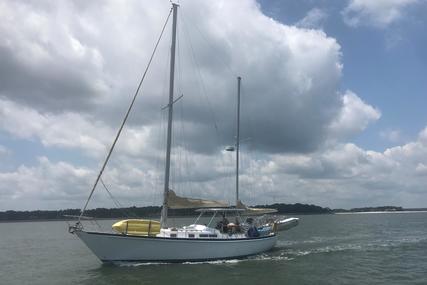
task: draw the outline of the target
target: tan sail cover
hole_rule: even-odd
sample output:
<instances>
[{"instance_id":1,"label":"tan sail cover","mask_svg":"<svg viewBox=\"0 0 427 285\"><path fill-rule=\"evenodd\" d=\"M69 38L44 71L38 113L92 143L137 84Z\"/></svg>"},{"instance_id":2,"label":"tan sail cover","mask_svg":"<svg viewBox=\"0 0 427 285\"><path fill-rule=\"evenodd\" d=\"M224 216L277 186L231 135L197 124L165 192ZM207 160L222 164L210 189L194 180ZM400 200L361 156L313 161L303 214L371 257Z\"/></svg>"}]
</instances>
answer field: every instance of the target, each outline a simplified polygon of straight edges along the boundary
<instances>
[{"instance_id":1,"label":"tan sail cover","mask_svg":"<svg viewBox=\"0 0 427 285\"><path fill-rule=\"evenodd\" d=\"M275 213L278 211L276 209L268 208L256 208L248 207L239 200L237 204L237 208L244 209L245 209L244 215L261 215Z\"/></svg>"},{"instance_id":2,"label":"tan sail cover","mask_svg":"<svg viewBox=\"0 0 427 285\"><path fill-rule=\"evenodd\" d=\"M176 209L197 208L206 208L225 207L229 207L229 204L225 202L221 201L210 200L198 199L189 198L177 196L173 190L169 190L168 195L168 207L172 209Z\"/></svg>"}]
</instances>

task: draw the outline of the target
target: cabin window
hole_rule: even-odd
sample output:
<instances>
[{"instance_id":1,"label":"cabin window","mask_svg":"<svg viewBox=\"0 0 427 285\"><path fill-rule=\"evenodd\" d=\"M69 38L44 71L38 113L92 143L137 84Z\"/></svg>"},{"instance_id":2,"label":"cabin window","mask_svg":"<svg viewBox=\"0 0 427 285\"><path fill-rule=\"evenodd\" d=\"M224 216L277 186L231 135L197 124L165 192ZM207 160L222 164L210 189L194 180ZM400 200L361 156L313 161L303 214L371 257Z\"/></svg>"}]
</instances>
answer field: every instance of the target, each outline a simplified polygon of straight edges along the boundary
<instances>
[{"instance_id":1,"label":"cabin window","mask_svg":"<svg viewBox=\"0 0 427 285\"><path fill-rule=\"evenodd\" d=\"M172 234L171 232L170 237L175 238L177 237L177 234L176 233Z\"/></svg>"},{"instance_id":2,"label":"cabin window","mask_svg":"<svg viewBox=\"0 0 427 285\"><path fill-rule=\"evenodd\" d=\"M193 234L188 234L189 239L190 238L194 238L196 236Z\"/></svg>"},{"instance_id":3,"label":"cabin window","mask_svg":"<svg viewBox=\"0 0 427 285\"><path fill-rule=\"evenodd\" d=\"M202 238L203 236L203 238L210 237L217 237L217 235L215 234L201 234L198 236Z\"/></svg>"}]
</instances>

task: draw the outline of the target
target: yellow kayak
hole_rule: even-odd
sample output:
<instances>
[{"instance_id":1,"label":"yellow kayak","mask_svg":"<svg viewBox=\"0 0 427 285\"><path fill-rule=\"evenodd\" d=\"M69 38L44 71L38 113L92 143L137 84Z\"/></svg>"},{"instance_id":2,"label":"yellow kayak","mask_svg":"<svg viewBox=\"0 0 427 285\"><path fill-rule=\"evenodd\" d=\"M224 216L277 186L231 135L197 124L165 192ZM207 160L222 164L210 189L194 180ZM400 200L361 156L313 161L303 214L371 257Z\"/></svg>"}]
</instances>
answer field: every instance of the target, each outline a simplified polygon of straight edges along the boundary
<instances>
[{"instance_id":1,"label":"yellow kayak","mask_svg":"<svg viewBox=\"0 0 427 285\"><path fill-rule=\"evenodd\" d=\"M113 230L122 234L135 235L152 236L160 233L160 222L155 220L135 219L130 219L126 220L122 220L112 225Z\"/></svg>"}]
</instances>

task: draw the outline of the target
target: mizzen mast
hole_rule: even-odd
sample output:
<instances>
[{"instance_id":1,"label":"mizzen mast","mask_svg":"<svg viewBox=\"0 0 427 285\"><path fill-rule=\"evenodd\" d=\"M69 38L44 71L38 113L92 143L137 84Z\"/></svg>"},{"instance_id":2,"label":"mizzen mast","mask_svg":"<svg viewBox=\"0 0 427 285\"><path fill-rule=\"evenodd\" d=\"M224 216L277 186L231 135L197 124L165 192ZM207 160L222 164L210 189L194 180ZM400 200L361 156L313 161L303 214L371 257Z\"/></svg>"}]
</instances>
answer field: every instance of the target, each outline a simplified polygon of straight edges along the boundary
<instances>
[{"instance_id":1,"label":"mizzen mast","mask_svg":"<svg viewBox=\"0 0 427 285\"><path fill-rule=\"evenodd\" d=\"M239 157L240 137L240 98L241 80L241 76L237 77L237 124L236 145L236 208L238 207L239 203Z\"/></svg>"}]
</instances>

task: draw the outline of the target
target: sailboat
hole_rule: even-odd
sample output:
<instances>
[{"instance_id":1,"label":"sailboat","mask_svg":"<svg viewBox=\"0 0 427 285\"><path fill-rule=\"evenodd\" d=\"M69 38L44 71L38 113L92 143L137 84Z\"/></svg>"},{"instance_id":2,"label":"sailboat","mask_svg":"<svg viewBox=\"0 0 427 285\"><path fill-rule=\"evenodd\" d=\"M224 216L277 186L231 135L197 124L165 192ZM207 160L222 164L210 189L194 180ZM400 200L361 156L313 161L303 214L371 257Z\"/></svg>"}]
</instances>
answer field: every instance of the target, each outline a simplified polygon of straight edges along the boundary
<instances>
[{"instance_id":1,"label":"sailboat","mask_svg":"<svg viewBox=\"0 0 427 285\"><path fill-rule=\"evenodd\" d=\"M85 228L82 222L86 208L99 181L129 113L130 108L102 167L86 203L82 209L77 222L69 227L69 232L76 235L103 262L129 261L150 262L169 262L200 261L235 258L239 258L264 252L274 247L277 241L277 227L272 224L266 224L268 230L263 230L250 219L245 222L241 221L239 214L258 210L247 207L240 202L238 191L238 149L237 153L236 192L236 206L230 207L226 202L187 198L176 195L169 187L173 114L174 94L174 77L176 30L178 10L178 4L172 3L173 20L172 27L172 39L170 63L169 93L167 139L163 201L160 221L137 219L119 221L112 226L114 232L93 231ZM168 209L187 208L196 208L201 208L195 211L200 214L192 225L180 227L168 227ZM207 214L211 216L207 224L201 224L201 217ZM226 218L231 216L236 217L235 223L230 223ZM238 83L238 93L240 98L240 77ZM237 149L239 145L239 137L237 137Z\"/></svg>"}]
</instances>

